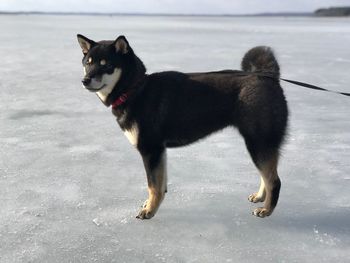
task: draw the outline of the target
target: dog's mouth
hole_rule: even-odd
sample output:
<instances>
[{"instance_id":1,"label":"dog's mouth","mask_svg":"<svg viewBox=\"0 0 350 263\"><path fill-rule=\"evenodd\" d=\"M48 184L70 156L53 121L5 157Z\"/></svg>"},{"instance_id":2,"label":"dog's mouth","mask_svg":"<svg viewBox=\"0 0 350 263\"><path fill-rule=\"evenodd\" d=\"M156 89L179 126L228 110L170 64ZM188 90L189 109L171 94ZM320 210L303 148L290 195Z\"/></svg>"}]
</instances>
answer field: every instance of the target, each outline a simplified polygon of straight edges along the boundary
<instances>
[{"instance_id":1,"label":"dog's mouth","mask_svg":"<svg viewBox=\"0 0 350 263\"><path fill-rule=\"evenodd\" d=\"M97 92L104 88L106 85L107 84L102 84L102 86L96 89L94 88L88 87L90 86L85 86L86 89L92 92Z\"/></svg>"}]
</instances>

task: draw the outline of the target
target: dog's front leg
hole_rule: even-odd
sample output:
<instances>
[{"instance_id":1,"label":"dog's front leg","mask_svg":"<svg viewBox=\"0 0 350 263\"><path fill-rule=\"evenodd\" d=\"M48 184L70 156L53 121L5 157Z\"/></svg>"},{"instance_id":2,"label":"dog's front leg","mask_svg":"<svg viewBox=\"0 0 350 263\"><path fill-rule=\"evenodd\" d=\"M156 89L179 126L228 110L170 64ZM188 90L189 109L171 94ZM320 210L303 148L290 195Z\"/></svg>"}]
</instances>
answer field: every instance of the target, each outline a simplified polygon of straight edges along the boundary
<instances>
[{"instance_id":1,"label":"dog's front leg","mask_svg":"<svg viewBox=\"0 0 350 263\"><path fill-rule=\"evenodd\" d=\"M137 218L142 219L149 219L153 217L157 211L161 203L164 198L167 187L167 180L166 157L166 151L163 147L156 150L152 148L152 153L141 153L143 160L145 169L147 175L148 189L149 196L138 215Z\"/></svg>"}]
</instances>

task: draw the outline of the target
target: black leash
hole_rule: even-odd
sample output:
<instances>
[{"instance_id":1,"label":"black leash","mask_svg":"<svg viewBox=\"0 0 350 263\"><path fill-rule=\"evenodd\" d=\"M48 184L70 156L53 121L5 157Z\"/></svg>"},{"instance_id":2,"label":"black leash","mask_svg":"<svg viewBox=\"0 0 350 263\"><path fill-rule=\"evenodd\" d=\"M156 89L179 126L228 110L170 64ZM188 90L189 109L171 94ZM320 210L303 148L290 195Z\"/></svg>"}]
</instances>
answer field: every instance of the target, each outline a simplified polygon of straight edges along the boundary
<instances>
[{"instance_id":1,"label":"black leash","mask_svg":"<svg viewBox=\"0 0 350 263\"><path fill-rule=\"evenodd\" d=\"M275 79L279 79L293 84L312 89L323 91L330 92L346 96L350 96L350 93L342 92L335 91L326 89L321 87L306 83L298 81L282 78L279 77L272 73L266 72L254 72L236 71L224 70L223 73L230 73L230 72L238 75L245 76L254 75L258 76L271 78Z\"/></svg>"},{"instance_id":2,"label":"black leash","mask_svg":"<svg viewBox=\"0 0 350 263\"><path fill-rule=\"evenodd\" d=\"M306 83L301 82L287 79L281 78L280 78L281 80L297 85L312 89L324 91L335 93L347 96L350 96L350 93L341 92L330 90L313 85Z\"/></svg>"}]
</instances>

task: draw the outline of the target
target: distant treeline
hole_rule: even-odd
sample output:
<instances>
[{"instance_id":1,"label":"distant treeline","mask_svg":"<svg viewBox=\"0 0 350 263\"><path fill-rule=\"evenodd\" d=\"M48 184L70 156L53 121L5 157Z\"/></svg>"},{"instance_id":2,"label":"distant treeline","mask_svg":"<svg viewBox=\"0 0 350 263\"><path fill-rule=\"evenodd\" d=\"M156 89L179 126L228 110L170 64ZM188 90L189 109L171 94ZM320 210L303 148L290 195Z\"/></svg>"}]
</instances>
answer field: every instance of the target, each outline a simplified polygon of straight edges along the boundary
<instances>
[{"instance_id":1,"label":"distant treeline","mask_svg":"<svg viewBox=\"0 0 350 263\"><path fill-rule=\"evenodd\" d=\"M190 14L186 14L176 13L172 14L156 13L105 13L83 12L85 13L77 12L53 12L31 11L0 11L0 15L76 15L99 16L204 16L213 17L220 16L237 17L272 16L281 16L285 17L292 16L310 16L308 17L317 16L335 16L339 17L344 16L350 16L350 6L348 7L338 7L322 8L317 10L313 12L282 12L270 13L244 14Z\"/></svg>"},{"instance_id":2,"label":"distant treeline","mask_svg":"<svg viewBox=\"0 0 350 263\"><path fill-rule=\"evenodd\" d=\"M350 16L350 7L331 7L329 8L324 8L316 10L314 14L318 16Z\"/></svg>"}]
</instances>

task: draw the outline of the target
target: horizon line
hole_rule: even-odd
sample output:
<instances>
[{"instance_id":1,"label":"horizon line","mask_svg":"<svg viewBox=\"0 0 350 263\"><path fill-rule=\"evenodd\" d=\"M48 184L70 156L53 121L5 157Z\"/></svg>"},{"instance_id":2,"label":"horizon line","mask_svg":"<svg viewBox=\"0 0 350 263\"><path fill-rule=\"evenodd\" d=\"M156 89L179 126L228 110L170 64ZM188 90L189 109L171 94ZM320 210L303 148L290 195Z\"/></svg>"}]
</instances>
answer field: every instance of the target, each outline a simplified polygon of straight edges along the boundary
<instances>
[{"instance_id":1,"label":"horizon line","mask_svg":"<svg viewBox=\"0 0 350 263\"><path fill-rule=\"evenodd\" d=\"M0 10L0 15L32 15L30 14L39 15L80 15L85 16L83 15L102 16L195 16L218 17L222 17L257 16L313 16L315 12L269 12L246 14L238 14L224 13L220 14L198 13L200 14L192 13L153 13L125 12L76 12L54 11L6 11Z\"/></svg>"}]
</instances>

